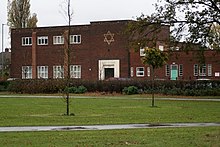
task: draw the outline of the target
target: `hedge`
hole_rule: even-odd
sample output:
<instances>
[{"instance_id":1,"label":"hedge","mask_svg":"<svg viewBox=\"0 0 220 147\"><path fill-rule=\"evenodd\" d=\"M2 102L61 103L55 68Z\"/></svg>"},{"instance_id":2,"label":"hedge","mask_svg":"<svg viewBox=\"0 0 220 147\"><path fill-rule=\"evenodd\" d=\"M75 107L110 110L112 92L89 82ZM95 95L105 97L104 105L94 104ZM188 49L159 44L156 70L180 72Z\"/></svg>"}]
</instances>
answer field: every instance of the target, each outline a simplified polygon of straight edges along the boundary
<instances>
[{"instance_id":1,"label":"hedge","mask_svg":"<svg viewBox=\"0 0 220 147\"><path fill-rule=\"evenodd\" d=\"M155 80L155 87L154 92L159 94L172 95L179 95L200 96L220 96L220 81L215 80L211 81L159 81ZM138 92L145 93L152 93L151 85L152 81L148 80L128 80L120 81L122 80L104 81L92 81L82 80L70 79L70 87L77 87L84 86L87 92L101 92L112 93L114 92L119 93L123 93L123 89L126 87L133 86L138 88ZM0 87L5 84L4 89L6 89L10 92L21 93L27 93L31 94L38 93L57 93L65 90L65 85L66 81L63 79L42 79L38 80L16 80L4 83L0 83Z\"/></svg>"}]
</instances>

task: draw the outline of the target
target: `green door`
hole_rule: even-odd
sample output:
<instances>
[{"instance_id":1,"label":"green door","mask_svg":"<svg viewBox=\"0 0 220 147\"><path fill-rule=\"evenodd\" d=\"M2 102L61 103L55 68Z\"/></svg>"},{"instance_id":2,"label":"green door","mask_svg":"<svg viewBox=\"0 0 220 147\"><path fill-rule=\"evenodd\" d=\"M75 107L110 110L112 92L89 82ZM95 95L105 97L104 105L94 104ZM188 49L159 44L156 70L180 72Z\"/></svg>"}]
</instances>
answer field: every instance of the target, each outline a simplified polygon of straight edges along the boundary
<instances>
[{"instance_id":1,"label":"green door","mask_svg":"<svg viewBox=\"0 0 220 147\"><path fill-rule=\"evenodd\" d=\"M171 65L171 80L177 80L178 74L178 66L176 65Z\"/></svg>"}]
</instances>

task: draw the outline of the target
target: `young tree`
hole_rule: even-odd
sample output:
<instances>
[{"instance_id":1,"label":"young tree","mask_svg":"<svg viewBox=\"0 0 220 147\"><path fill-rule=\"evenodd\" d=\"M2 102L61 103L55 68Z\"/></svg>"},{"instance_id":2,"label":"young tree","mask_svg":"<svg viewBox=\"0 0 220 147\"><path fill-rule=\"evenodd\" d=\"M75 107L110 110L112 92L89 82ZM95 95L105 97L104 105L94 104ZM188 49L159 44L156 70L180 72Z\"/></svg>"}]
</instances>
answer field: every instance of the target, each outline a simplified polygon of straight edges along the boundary
<instances>
[{"instance_id":1,"label":"young tree","mask_svg":"<svg viewBox=\"0 0 220 147\"><path fill-rule=\"evenodd\" d=\"M30 0L8 0L8 24L10 27L11 28L23 28L36 27L37 25L38 20L37 19L37 15L35 13L32 15L31 16L30 9Z\"/></svg>"},{"instance_id":2,"label":"young tree","mask_svg":"<svg viewBox=\"0 0 220 147\"><path fill-rule=\"evenodd\" d=\"M152 14L148 20L148 21L152 22L156 22L162 24L167 24L173 27L172 32L173 38L174 36L174 41L178 41L183 40L189 43L199 44L203 47L209 47L215 49L220 49L219 45L217 46L212 46L213 42L216 44L220 44L220 40L219 37L218 32L212 31L218 25L220 25L220 0L160 0L156 5L156 13ZM141 21L145 21L142 18Z\"/></svg>"},{"instance_id":3,"label":"young tree","mask_svg":"<svg viewBox=\"0 0 220 147\"><path fill-rule=\"evenodd\" d=\"M156 106L155 105L154 92L154 73L155 69L162 67L166 62L168 60L168 56L166 52L163 52L158 49L154 48L145 48L145 52L144 50L145 55L146 56L142 57L142 63L146 65L150 65L152 73L151 78L152 76L152 107Z\"/></svg>"},{"instance_id":4,"label":"young tree","mask_svg":"<svg viewBox=\"0 0 220 147\"><path fill-rule=\"evenodd\" d=\"M71 24L73 13L71 9L71 5L70 0L64 0L62 4L60 5L62 9L63 13L63 17L64 16L68 23L68 30L65 31L64 34L65 43L64 48L64 73L66 73L64 77L65 77L66 81L66 87L65 91L66 95L65 99L66 105L66 115L69 116L70 114L69 108L70 102L69 90L70 84L70 38Z\"/></svg>"}]
</instances>

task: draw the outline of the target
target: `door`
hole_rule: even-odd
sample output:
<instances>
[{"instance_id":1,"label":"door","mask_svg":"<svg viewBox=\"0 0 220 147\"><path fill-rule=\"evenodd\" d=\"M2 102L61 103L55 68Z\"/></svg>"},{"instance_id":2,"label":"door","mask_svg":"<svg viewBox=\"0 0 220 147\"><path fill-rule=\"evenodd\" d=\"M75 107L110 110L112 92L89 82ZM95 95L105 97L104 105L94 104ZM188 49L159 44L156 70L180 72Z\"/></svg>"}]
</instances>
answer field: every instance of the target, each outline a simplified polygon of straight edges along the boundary
<instances>
[{"instance_id":1,"label":"door","mask_svg":"<svg viewBox=\"0 0 220 147\"><path fill-rule=\"evenodd\" d=\"M171 65L171 80L177 80L178 76L178 66L176 65Z\"/></svg>"},{"instance_id":2,"label":"door","mask_svg":"<svg viewBox=\"0 0 220 147\"><path fill-rule=\"evenodd\" d=\"M105 79L108 79L114 77L114 68L105 68L105 74L104 72L105 76Z\"/></svg>"}]
</instances>

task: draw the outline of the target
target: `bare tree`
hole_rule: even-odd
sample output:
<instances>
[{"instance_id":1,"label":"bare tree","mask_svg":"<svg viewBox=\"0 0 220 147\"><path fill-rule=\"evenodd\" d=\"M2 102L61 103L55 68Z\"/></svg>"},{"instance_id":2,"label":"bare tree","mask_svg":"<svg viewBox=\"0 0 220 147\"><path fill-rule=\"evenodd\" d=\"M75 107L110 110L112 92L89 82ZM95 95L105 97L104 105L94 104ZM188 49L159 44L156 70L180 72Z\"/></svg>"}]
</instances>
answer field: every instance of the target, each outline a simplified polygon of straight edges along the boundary
<instances>
[{"instance_id":1,"label":"bare tree","mask_svg":"<svg viewBox=\"0 0 220 147\"><path fill-rule=\"evenodd\" d=\"M64 42L64 73L67 73L64 76L64 77L66 80L65 96L66 108L66 115L69 116L70 114L69 106L70 104L69 88L70 86L70 38L71 24L73 13L73 11L71 9L71 4L70 0L64 0L60 6L62 10L62 13L65 19L67 20L68 24L68 31L67 29L64 33L65 44Z\"/></svg>"}]
</instances>

